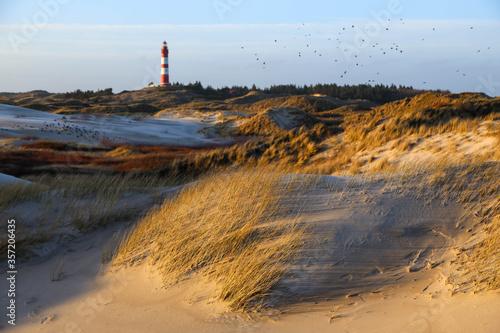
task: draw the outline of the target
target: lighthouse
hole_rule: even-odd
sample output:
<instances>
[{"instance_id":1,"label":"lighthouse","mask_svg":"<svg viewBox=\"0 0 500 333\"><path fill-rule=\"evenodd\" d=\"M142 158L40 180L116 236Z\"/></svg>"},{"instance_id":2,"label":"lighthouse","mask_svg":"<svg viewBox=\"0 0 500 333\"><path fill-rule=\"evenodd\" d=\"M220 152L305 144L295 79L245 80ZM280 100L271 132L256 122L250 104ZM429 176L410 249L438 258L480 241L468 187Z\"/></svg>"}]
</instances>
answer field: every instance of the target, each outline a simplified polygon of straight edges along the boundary
<instances>
[{"instance_id":1,"label":"lighthouse","mask_svg":"<svg viewBox=\"0 0 500 333\"><path fill-rule=\"evenodd\" d=\"M166 41L164 41L161 53L162 53L161 62L161 86L170 86L169 77L169 73L168 52L168 47Z\"/></svg>"}]
</instances>

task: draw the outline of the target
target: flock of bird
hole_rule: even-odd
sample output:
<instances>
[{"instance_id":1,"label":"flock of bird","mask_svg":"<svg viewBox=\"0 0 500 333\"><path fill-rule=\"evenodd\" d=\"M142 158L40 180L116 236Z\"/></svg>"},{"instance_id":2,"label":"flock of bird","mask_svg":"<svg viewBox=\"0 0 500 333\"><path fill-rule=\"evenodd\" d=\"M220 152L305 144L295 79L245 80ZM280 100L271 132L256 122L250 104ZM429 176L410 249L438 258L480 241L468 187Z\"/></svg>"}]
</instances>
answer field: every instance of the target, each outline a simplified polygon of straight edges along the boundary
<instances>
[{"instance_id":1,"label":"flock of bird","mask_svg":"<svg viewBox=\"0 0 500 333\"><path fill-rule=\"evenodd\" d=\"M60 121L53 120L53 123L44 121L43 124L44 126L39 128L41 132L47 132L54 133L59 135L64 134L73 136L74 134L78 138L97 140L104 138L109 139L100 132L91 128L79 127L78 125L67 122L63 120L62 125Z\"/></svg>"},{"instance_id":2,"label":"flock of bird","mask_svg":"<svg viewBox=\"0 0 500 333\"><path fill-rule=\"evenodd\" d=\"M422 38L418 41L405 40L400 42L384 43L388 36L390 30L399 30L406 22L401 18L392 20L388 17L384 23L379 22L376 33L369 30L368 26L357 24L350 24L343 27L329 36L325 37L325 33L313 34L308 31L308 24L303 23L297 27L298 34L288 38L269 40L269 43L281 48L299 50L294 53L301 60L311 56L320 57L324 60L338 65L338 79L343 79L358 68L367 67L371 77L365 83L370 84L378 82L377 78L381 75L381 70L377 68L377 63L384 61L392 61L407 54L414 52L414 48L407 51L402 45L424 43L428 40L432 40L439 32L439 27L422 27ZM270 61L265 60L265 55L254 51L253 55L256 63L266 69ZM468 74L462 69L458 68L455 72L456 76L464 77ZM463 27L464 32L468 30L473 31L475 26ZM482 52L484 49L474 50L468 56ZM249 47L241 46L241 49L246 51ZM492 49L489 45L484 51L488 51ZM334 48L337 52L331 52ZM424 80L421 84L427 84Z\"/></svg>"},{"instance_id":3,"label":"flock of bird","mask_svg":"<svg viewBox=\"0 0 500 333\"><path fill-rule=\"evenodd\" d=\"M52 135L65 135L78 138L85 141L92 142L98 142L104 139L109 140L126 140L126 138L117 136L111 138L107 136L102 132L94 129L94 128L86 126L81 126L65 120L64 119L59 121L54 119L52 122L48 121L43 121L43 124L37 125L23 125L15 123L11 124L11 129L18 130L30 130L34 135L38 131ZM8 128L5 127L0 130L8 131Z\"/></svg>"}]
</instances>

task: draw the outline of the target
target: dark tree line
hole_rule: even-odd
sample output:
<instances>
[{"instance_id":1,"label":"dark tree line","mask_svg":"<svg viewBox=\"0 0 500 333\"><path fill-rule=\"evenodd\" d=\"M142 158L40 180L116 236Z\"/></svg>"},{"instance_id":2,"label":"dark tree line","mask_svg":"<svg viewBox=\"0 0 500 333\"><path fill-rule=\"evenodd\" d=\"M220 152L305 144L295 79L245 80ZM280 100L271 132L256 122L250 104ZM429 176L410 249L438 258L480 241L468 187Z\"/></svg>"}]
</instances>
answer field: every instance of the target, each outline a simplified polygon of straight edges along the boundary
<instances>
[{"instance_id":1,"label":"dark tree line","mask_svg":"<svg viewBox=\"0 0 500 333\"><path fill-rule=\"evenodd\" d=\"M93 97L113 95L112 88L108 88L103 90L99 90L95 92L91 90L83 91L79 89L76 90L72 92L63 93L63 96L66 98L76 99L81 100L91 98Z\"/></svg>"},{"instance_id":2,"label":"dark tree line","mask_svg":"<svg viewBox=\"0 0 500 333\"><path fill-rule=\"evenodd\" d=\"M380 84L376 85L365 85L367 84L354 85L321 84L300 86L294 85L274 85L270 87L262 89L258 88L254 85L250 88L246 86L237 86L218 88L214 88L209 85L205 87L199 81L189 84L184 87L208 99L222 99L244 95L252 91L258 91L271 94L288 95L307 95L320 94L342 99L364 99L379 103L384 103L415 96L422 93L428 92L430 90L423 90L415 89L411 86L405 86L401 85L397 86L393 84L389 86Z\"/></svg>"},{"instance_id":3,"label":"dark tree line","mask_svg":"<svg viewBox=\"0 0 500 333\"><path fill-rule=\"evenodd\" d=\"M298 85L274 85L262 89L255 86L255 84L250 88L246 86L238 86L215 88L209 85L204 87L200 81L186 85L176 83L170 87L163 87L160 89L171 90L175 90L181 87L200 95L206 99L210 99L217 100L246 95L251 91L255 91L279 95L308 95L319 94L341 99L364 99L383 104L408 97L412 97L430 90L423 90L415 89L411 86L378 84L373 86L365 84L354 85L321 84L300 86ZM99 96L113 95L112 88L95 91L90 90L84 91L77 89L76 91L64 93L64 97L68 98L81 100Z\"/></svg>"}]
</instances>

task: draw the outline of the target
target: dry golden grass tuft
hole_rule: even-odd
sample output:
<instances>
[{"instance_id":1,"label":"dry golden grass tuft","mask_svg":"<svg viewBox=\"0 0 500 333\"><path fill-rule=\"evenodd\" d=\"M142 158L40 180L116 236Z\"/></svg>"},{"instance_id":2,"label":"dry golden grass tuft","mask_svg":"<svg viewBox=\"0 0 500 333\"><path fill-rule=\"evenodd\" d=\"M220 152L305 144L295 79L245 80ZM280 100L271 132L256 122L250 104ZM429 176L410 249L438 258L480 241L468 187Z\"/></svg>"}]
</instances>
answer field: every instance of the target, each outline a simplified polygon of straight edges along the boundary
<instances>
[{"instance_id":1,"label":"dry golden grass tuft","mask_svg":"<svg viewBox=\"0 0 500 333\"><path fill-rule=\"evenodd\" d=\"M479 227L485 231L484 238L480 242L469 248L463 249L459 256L460 264L456 272L450 276L449 280L454 286L454 292L464 292L472 290L476 292L484 290L500 290L500 166L496 163L480 163L470 166L464 175L468 176L465 180L460 177L454 177L448 182L460 191L460 201L465 203L472 202L478 203L479 209L476 208L475 216L479 219Z\"/></svg>"},{"instance_id":2,"label":"dry golden grass tuft","mask_svg":"<svg viewBox=\"0 0 500 333\"><path fill-rule=\"evenodd\" d=\"M346 139L351 142L357 142L360 149L378 147L390 141L416 134L422 135L439 134L447 132L455 132L462 133L471 131L479 126L479 121L488 119L500 110L500 99L491 99L479 94L471 94L445 95L433 93L427 93L415 97L387 104L377 108L361 117L346 121Z\"/></svg>"},{"instance_id":3,"label":"dry golden grass tuft","mask_svg":"<svg viewBox=\"0 0 500 333\"><path fill-rule=\"evenodd\" d=\"M224 151L226 147L216 146L188 147L176 146L123 145L111 142L94 147L79 144L44 140L39 140L31 142L23 142L20 147L11 146L0 151L0 172L20 177L50 173L88 174L104 172L114 173L145 172L163 167L175 167L175 160L183 160L189 162L198 158L196 155L202 155L206 152L215 151ZM205 168L197 171L199 173L206 172Z\"/></svg>"},{"instance_id":4,"label":"dry golden grass tuft","mask_svg":"<svg viewBox=\"0 0 500 333\"><path fill-rule=\"evenodd\" d=\"M317 142L323 130L322 125L321 124L314 127L313 131L308 131L305 126L302 127L298 130L293 130L286 132L281 135L277 135L270 138L269 147L264 152L260 160L261 163L278 162L286 165L295 166L302 166L313 156L318 152L318 147Z\"/></svg>"},{"instance_id":5,"label":"dry golden grass tuft","mask_svg":"<svg viewBox=\"0 0 500 333\"><path fill-rule=\"evenodd\" d=\"M298 108L306 112L311 113L320 112L334 109L338 107L339 105L328 100L324 98L318 98L310 96L304 95L299 95L297 96L278 97L265 99L247 106L244 106L247 110L257 112L276 107L289 107Z\"/></svg>"},{"instance_id":6,"label":"dry golden grass tuft","mask_svg":"<svg viewBox=\"0 0 500 333\"><path fill-rule=\"evenodd\" d=\"M8 183L0 185L0 210L4 211L5 210L15 204L22 201L28 201L33 200L37 201L43 198L45 189L36 184L24 183Z\"/></svg>"},{"instance_id":7,"label":"dry golden grass tuft","mask_svg":"<svg viewBox=\"0 0 500 333\"><path fill-rule=\"evenodd\" d=\"M381 158L376 161L376 162L372 164L368 172L369 173L377 174L378 173L390 173L395 171L393 167L391 165L388 157L381 157Z\"/></svg>"},{"instance_id":8,"label":"dry golden grass tuft","mask_svg":"<svg viewBox=\"0 0 500 333\"><path fill-rule=\"evenodd\" d=\"M28 227L18 234L17 241L21 249L28 249L29 246L45 242L59 236L61 227L69 227L81 231L90 230L97 226L105 227L115 222L126 221L137 218L139 213L134 206L134 202L129 198L131 193L150 193L154 196L154 189L178 184L177 180L152 176L138 175L131 173L124 175L114 175L104 172L91 175L59 175L55 177L48 175L28 177L33 183L25 184L21 183L7 184L0 185L0 218L16 218L20 211L25 210L27 204L38 207L30 217L32 221L36 221L37 226ZM7 235L0 233L0 258L4 258L6 254ZM20 227L25 224L20 222Z\"/></svg>"},{"instance_id":9,"label":"dry golden grass tuft","mask_svg":"<svg viewBox=\"0 0 500 333\"><path fill-rule=\"evenodd\" d=\"M266 136L280 135L293 128L299 128L303 126L311 128L322 122L319 119L300 109L292 107L280 107L278 108L270 108L251 117L238 126L237 134L247 136L251 135Z\"/></svg>"},{"instance_id":10,"label":"dry golden grass tuft","mask_svg":"<svg viewBox=\"0 0 500 333\"><path fill-rule=\"evenodd\" d=\"M119 146L117 147L113 150L106 153L106 156L113 157L129 157L137 154L139 152L132 146L122 145L124 146Z\"/></svg>"},{"instance_id":11,"label":"dry golden grass tuft","mask_svg":"<svg viewBox=\"0 0 500 333\"><path fill-rule=\"evenodd\" d=\"M354 159L356 160L353 160L349 169L350 174L354 175L359 174L363 165L363 161L359 159Z\"/></svg>"},{"instance_id":12,"label":"dry golden grass tuft","mask_svg":"<svg viewBox=\"0 0 500 333\"><path fill-rule=\"evenodd\" d=\"M60 281L62 278L64 274L64 267L67 257L61 257L56 260L51 269L50 276L50 278L51 282Z\"/></svg>"},{"instance_id":13,"label":"dry golden grass tuft","mask_svg":"<svg viewBox=\"0 0 500 333\"><path fill-rule=\"evenodd\" d=\"M475 284L477 289L485 288L486 289L495 290L500 289L500 213L493 218L488 227L486 237L480 244L475 247L473 252L466 264L469 277Z\"/></svg>"},{"instance_id":14,"label":"dry golden grass tuft","mask_svg":"<svg viewBox=\"0 0 500 333\"><path fill-rule=\"evenodd\" d=\"M356 165L353 166L354 157L380 155L380 149L387 151L391 150L395 161L394 165L375 161L376 165L363 167L361 171L374 172L390 172L398 165L397 156L410 151L421 144L425 144L427 139L437 135L446 134L468 134L484 136L482 128L489 122L491 123L488 135L493 136L498 132L496 125L500 119L500 98L490 98L485 95L472 93L452 94L427 93L418 96L386 104L368 111L361 111L345 114L339 127L344 128L344 133L338 136L339 140L337 145L330 146L328 155L324 154L322 158L314 158L316 165L306 165L305 171L313 173L342 173L358 171ZM488 156L476 154L475 158L480 158L488 160L498 160L500 153L492 152L487 152ZM446 149L446 154L454 155L453 150ZM437 146L430 149L442 148Z\"/></svg>"},{"instance_id":15,"label":"dry golden grass tuft","mask_svg":"<svg viewBox=\"0 0 500 333\"><path fill-rule=\"evenodd\" d=\"M148 257L149 263L157 268L167 285L188 277L192 274L199 273L217 282L217 297L225 301L231 309L258 310L267 305L266 299L271 289L285 272L290 262L295 258L305 231L295 217L287 221L281 220L286 209L285 198L289 204L290 194L309 183L310 179L293 177L278 173L271 173L262 168L258 168L251 170L242 170L226 174L215 174L184 188L176 197L149 213L137 226L123 243L113 261L115 265L132 265Z\"/></svg>"},{"instance_id":16,"label":"dry golden grass tuft","mask_svg":"<svg viewBox=\"0 0 500 333\"><path fill-rule=\"evenodd\" d=\"M237 134L242 135L255 135L264 136L279 135L287 132L272 121L271 117L264 114L259 114L254 116L248 121L239 126Z\"/></svg>"}]
</instances>

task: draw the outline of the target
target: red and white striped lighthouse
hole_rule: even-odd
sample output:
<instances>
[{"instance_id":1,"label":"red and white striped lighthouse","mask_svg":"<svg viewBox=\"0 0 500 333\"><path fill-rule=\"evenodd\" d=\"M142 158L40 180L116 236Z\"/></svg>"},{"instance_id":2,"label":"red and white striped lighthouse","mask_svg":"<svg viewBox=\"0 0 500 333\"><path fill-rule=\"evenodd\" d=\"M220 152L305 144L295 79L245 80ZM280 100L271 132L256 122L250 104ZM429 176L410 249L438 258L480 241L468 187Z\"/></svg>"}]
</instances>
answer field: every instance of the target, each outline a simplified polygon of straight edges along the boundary
<instances>
[{"instance_id":1,"label":"red and white striped lighthouse","mask_svg":"<svg viewBox=\"0 0 500 333\"><path fill-rule=\"evenodd\" d=\"M168 52L168 47L166 42L164 41L162 49L161 68L161 86L168 86L170 85L169 78L169 73Z\"/></svg>"}]
</instances>

